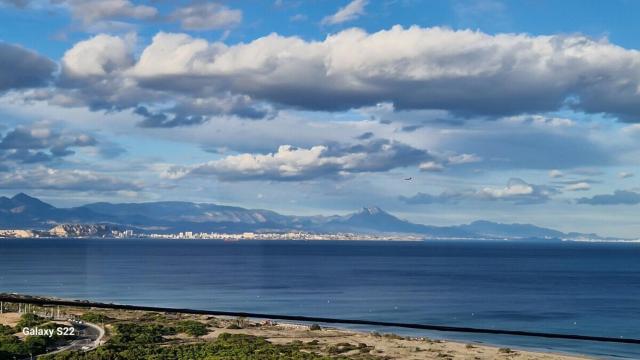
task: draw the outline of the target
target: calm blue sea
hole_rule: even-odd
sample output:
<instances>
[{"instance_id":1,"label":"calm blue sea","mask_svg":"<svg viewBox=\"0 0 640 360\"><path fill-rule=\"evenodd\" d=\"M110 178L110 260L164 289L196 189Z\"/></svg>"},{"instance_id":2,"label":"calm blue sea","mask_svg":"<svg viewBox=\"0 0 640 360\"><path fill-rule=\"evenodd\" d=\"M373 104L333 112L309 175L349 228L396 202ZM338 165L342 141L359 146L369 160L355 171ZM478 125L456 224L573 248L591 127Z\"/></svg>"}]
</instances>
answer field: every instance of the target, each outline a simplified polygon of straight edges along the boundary
<instances>
[{"instance_id":1,"label":"calm blue sea","mask_svg":"<svg viewBox=\"0 0 640 360\"><path fill-rule=\"evenodd\" d=\"M172 240L0 239L0 292L14 292L131 304L365 319L535 331L561 332L614 337L640 337L640 244L499 242L483 241L397 242L363 242L245 241L233 243L198 240ZM584 353L602 357L640 358L640 346L496 336L468 335L387 329L394 332L561 352Z\"/></svg>"}]
</instances>

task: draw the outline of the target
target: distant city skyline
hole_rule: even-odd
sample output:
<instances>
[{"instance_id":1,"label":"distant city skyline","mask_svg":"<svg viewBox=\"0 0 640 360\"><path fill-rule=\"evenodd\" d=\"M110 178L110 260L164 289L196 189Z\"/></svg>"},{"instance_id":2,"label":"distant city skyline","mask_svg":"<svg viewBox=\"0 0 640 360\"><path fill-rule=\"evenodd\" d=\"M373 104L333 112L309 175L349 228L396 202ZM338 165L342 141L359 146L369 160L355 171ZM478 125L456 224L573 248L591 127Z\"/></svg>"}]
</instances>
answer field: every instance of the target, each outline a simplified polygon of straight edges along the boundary
<instances>
[{"instance_id":1,"label":"distant city skyline","mask_svg":"<svg viewBox=\"0 0 640 360\"><path fill-rule=\"evenodd\" d=\"M291 215L344 214L372 204L418 224L453 225L481 219L509 223L530 223L560 230L628 237L640 236L640 224L636 218L640 203L640 42L636 16L640 11L640 3L621 1L584 4L580 1L419 0L241 1L207 2L0 0L0 117L0 197L24 192L61 207L100 201L133 202L176 200L268 209Z\"/></svg>"}]
</instances>

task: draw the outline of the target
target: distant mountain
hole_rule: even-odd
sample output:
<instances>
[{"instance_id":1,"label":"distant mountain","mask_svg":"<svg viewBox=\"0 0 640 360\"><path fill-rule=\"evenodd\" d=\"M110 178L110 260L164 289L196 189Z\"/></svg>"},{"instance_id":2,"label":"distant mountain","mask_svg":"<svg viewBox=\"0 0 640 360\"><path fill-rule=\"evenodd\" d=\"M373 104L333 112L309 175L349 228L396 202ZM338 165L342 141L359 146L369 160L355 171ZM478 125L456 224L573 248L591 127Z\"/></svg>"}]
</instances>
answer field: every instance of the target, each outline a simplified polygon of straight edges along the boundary
<instances>
[{"instance_id":1,"label":"distant mountain","mask_svg":"<svg viewBox=\"0 0 640 360\"><path fill-rule=\"evenodd\" d=\"M365 207L358 212L345 216L339 217L320 225L321 228L331 231L379 232L404 233L415 233L428 235L431 237L472 237L474 234L455 227L441 227L416 224L400 219L392 215L377 207Z\"/></svg>"},{"instance_id":2,"label":"distant mountain","mask_svg":"<svg viewBox=\"0 0 640 360\"><path fill-rule=\"evenodd\" d=\"M53 206L38 199L29 196L23 193L20 193L11 198L0 197L0 227L6 228L10 227L15 228L47 229L56 224L66 222L77 223L102 222L114 220L102 214L98 214L86 209L61 209Z\"/></svg>"},{"instance_id":3,"label":"distant mountain","mask_svg":"<svg viewBox=\"0 0 640 360\"><path fill-rule=\"evenodd\" d=\"M557 239L563 238L580 239L586 238L599 239L597 234L566 233L529 224L502 224L483 220L464 225L452 226L434 226L418 224L400 219L377 207L366 207L357 212L342 216L287 216L269 210L253 209L212 204L183 202L114 203L100 202L73 208L58 208L22 193L10 198L0 196L0 228L9 229L26 229L47 230L57 225L70 224L100 224L96 231L108 231L113 228L165 233L173 233L181 231L234 233L250 231L269 231L273 232L297 230L328 233L343 232L368 233L394 233L419 234L429 238L508 239L522 238ZM67 225L57 229L73 232L74 228Z\"/></svg>"},{"instance_id":4,"label":"distant mountain","mask_svg":"<svg viewBox=\"0 0 640 360\"><path fill-rule=\"evenodd\" d=\"M460 225L459 228L465 231L486 237L497 238L502 238L525 237L529 238L533 237L542 238L562 238L568 236L560 231L544 228L529 224L504 224L481 220L465 225Z\"/></svg>"}]
</instances>

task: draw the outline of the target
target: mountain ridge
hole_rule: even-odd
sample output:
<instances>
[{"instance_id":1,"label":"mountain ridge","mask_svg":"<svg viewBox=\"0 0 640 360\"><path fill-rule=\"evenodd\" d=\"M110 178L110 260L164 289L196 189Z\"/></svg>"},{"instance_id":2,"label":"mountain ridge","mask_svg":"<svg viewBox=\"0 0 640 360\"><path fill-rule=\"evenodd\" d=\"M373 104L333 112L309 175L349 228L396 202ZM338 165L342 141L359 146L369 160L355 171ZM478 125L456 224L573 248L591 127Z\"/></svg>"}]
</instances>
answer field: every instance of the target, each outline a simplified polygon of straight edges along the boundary
<instances>
[{"instance_id":1,"label":"mountain ridge","mask_svg":"<svg viewBox=\"0 0 640 360\"><path fill-rule=\"evenodd\" d=\"M290 216L263 209L252 209L208 203L195 203L180 201L146 202L142 203L120 203L98 202L70 208L59 208L23 193L19 193L11 198L0 196L0 227L47 229L57 225L68 224L112 224L143 231L168 233L182 231L207 232L226 232L233 233L251 231L304 231L330 233L341 232L368 233L396 233L419 234L429 238L507 239L528 238L555 239L606 239L595 234L567 233L530 224L505 224L484 220L478 220L471 223L452 226L438 226L418 224L399 218L376 206L363 207L359 211L345 215Z\"/></svg>"}]
</instances>

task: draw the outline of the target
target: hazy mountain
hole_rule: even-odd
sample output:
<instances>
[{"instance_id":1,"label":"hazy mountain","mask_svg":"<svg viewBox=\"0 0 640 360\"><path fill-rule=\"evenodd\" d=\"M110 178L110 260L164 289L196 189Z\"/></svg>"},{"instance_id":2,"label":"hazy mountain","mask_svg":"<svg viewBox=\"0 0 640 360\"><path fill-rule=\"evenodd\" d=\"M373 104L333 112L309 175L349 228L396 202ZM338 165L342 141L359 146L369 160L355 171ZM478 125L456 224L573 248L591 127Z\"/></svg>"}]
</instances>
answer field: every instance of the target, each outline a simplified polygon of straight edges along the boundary
<instances>
[{"instance_id":1,"label":"hazy mountain","mask_svg":"<svg viewBox=\"0 0 640 360\"><path fill-rule=\"evenodd\" d=\"M598 238L596 234L565 233L555 230L528 224L503 224L486 221L477 221L470 224L443 227L418 224L400 219L377 207L366 207L357 212L342 216L287 216L269 210L253 209L202 203L176 202L123 203L119 204L101 202L68 209L58 208L22 193L10 198L0 196L0 228L47 229L60 224L110 224L156 232L173 232L184 231L207 232L281 231L298 230L324 232L399 233L423 234L427 238Z\"/></svg>"},{"instance_id":2,"label":"hazy mountain","mask_svg":"<svg viewBox=\"0 0 640 360\"><path fill-rule=\"evenodd\" d=\"M66 222L73 223L104 222L114 220L109 217L102 214L98 214L88 209L61 209L53 206L38 199L29 196L23 193L20 193L11 198L0 197L0 226L4 228L25 228L40 229L49 228L53 225Z\"/></svg>"},{"instance_id":3,"label":"hazy mountain","mask_svg":"<svg viewBox=\"0 0 640 360\"><path fill-rule=\"evenodd\" d=\"M460 225L459 228L468 232L488 237L506 238L517 237L528 237L551 238L562 238L568 235L556 230L544 228L529 224L504 224L481 220L465 225Z\"/></svg>"},{"instance_id":4,"label":"hazy mountain","mask_svg":"<svg viewBox=\"0 0 640 360\"><path fill-rule=\"evenodd\" d=\"M404 233L416 233L428 235L432 237L472 237L473 234L456 227L441 227L416 224L400 219L392 215L377 207L365 207L358 212L348 215L336 218L320 225L320 228L330 231L381 232Z\"/></svg>"}]
</instances>

